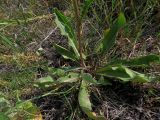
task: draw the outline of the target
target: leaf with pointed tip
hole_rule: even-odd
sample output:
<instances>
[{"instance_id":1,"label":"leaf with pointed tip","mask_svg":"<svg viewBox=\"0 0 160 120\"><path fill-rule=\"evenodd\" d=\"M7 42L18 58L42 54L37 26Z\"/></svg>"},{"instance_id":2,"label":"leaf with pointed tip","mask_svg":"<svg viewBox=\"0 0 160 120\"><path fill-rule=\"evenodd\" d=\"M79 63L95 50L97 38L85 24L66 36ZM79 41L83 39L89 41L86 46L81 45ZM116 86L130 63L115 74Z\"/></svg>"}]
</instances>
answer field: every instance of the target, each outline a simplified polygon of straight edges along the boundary
<instances>
[{"instance_id":1,"label":"leaf with pointed tip","mask_svg":"<svg viewBox=\"0 0 160 120\"><path fill-rule=\"evenodd\" d=\"M79 104L83 112L90 118L96 120L105 120L107 119L103 116L99 116L95 114L97 113L92 112L92 107L89 97L89 93L87 89L87 85L86 81L83 81L82 79L82 81L78 97Z\"/></svg>"},{"instance_id":2,"label":"leaf with pointed tip","mask_svg":"<svg viewBox=\"0 0 160 120\"><path fill-rule=\"evenodd\" d=\"M132 70L124 66L120 65L116 65L112 66L109 66L101 68L96 71L97 74L105 76L119 79L123 81L124 82L128 82L128 81L141 83L150 82L150 81L149 77L145 76L145 75Z\"/></svg>"},{"instance_id":3,"label":"leaf with pointed tip","mask_svg":"<svg viewBox=\"0 0 160 120\"><path fill-rule=\"evenodd\" d=\"M78 59L80 56L80 55L77 48L78 44L76 37L76 36L73 29L69 19L61 12L57 9L54 10L55 16L56 16L55 21L57 25L60 29L61 30L61 34L67 36L68 38L68 42L70 46L71 46L75 53L75 54L77 57Z\"/></svg>"},{"instance_id":4,"label":"leaf with pointed tip","mask_svg":"<svg viewBox=\"0 0 160 120\"><path fill-rule=\"evenodd\" d=\"M63 47L59 45L55 44L54 46L57 52L62 55L65 59L70 59L74 61L77 59L75 53L70 52L70 51Z\"/></svg>"},{"instance_id":5,"label":"leaf with pointed tip","mask_svg":"<svg viewBox=\"0 0 160 120\"><path fill-rule=\"evenodd\" d=\"M107 65L112 65L119 64L124 65L130 67L135 67L148 66L153 63L157 63L160 64L160 56L152 54L153 55L149 55L135 58L128 60L116 60L112 62L111 62Z\"/></svg>"},{"instance_id":6,"label":"leaf with pointed tip","mask_svg":"<svg viewBox=\"0 0 160 120\"><path fill-rule=\"evenodd\" d=\"M123 13L121 12L119 15L117 20L115 24L114 25L117 26L118 29L122 28L126 23L126 19ZM113 26L113 27L114 27L115 26Z\"/></svg>"},{"instance_id":7,"label":"leaf with pointed tip","mask_svg":"<svg viewBox=\"0 0 160 120\"><path fill-rule=\"evenodd\" d=\"M8 37L4 36L6 35L0 34L0 39L4 45L8 46L9 47L14 50L16 50L15 44L14 43L12 39Z\"/></svg>"},{"instance_id":8,"label":"leaf with pointed tip","mask_svg":"<svg viewBox=\"0 0 160 120\"><path fill-rule=\"evenodd\" d=\"M97 48L96 52L99 52L104 53L108 51L115 43L117 34L119 29L123 27L126 23L126 21L125 17L123 13L120 13L116 21L111 27L111 28L106 30L104 34L104 36L98 45Z\"/></svg>"},{"instance_id":9,"label":"leaf with pointed tip","mask_svg":"<svg viewBox=\"0 0 160 120\"><path fill-rule=\"evenodd\" d=\"M102 39L99 41L98 42L96 46L94 51L97 53L104 48L103 47L102 41L105 37L106 36L109 34L110 30L110 28L109 28L104 31L104 35Z\"/></svg>"}]
</instances>

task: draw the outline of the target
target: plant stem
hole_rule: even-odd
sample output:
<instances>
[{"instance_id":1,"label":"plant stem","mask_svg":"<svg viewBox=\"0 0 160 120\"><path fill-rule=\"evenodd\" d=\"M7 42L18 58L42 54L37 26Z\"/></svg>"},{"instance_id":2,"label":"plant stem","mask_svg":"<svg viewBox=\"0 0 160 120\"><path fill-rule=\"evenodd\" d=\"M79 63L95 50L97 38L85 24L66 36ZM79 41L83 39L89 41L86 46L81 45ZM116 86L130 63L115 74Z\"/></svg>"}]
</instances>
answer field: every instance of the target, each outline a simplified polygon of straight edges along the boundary
<instances>
[{"instance_id":1,"label":"plant stem","mask_svg":"<svg viewBox=\"0 0 160 120\"><path fill-rule=\"evenodd\" d=\"M78 46L79 54L80 52L80 57L81 67L85 67L85 64L82 53L83 53L83 47L82 42L83 44L82 39L82 23L80 15L79 4L79 0L72 0L72 2L74 9L76 21L77 33Z\"/></svg>"}]
</instances>

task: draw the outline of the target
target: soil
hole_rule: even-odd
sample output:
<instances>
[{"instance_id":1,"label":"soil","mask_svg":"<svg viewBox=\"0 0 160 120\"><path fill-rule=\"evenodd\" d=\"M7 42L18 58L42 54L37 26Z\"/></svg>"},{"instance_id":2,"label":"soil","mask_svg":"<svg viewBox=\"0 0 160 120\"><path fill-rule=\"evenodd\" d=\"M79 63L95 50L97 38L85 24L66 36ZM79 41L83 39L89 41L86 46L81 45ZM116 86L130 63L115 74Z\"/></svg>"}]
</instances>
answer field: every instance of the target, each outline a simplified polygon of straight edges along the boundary
<instances>
[{"instance_id":1,"label":"soil","mask_svg":"<svg viewBox=\"0 0 160 120\"><path fill-rule=\"evenodd\" d=\"M91 92L91 94L90 98L92 103L93 111L97 113L98 114L104 114L104 115L107 119L108 120L159 120L160 118L160 101L158 97L160 94L160 90L159 88L156 92L156 96L151 94L149 94L149 89L142 89L141 86L135 86L128 84L121 84L115 81L113 86L103 86L96 88L98 92L95 91ZM63 120L69 118L73 113L76 109L80 109L79 107L77 108L77 95L78 91L75 91L65 96L57 96L53 95L41 98L34 101L37 105L41 108L44 120ZM82 112L78 112L76 111L72 117L73 120L85 120L88 118ZM66 100L67 97L67 102Z\"/></svg>"}]
</instances>

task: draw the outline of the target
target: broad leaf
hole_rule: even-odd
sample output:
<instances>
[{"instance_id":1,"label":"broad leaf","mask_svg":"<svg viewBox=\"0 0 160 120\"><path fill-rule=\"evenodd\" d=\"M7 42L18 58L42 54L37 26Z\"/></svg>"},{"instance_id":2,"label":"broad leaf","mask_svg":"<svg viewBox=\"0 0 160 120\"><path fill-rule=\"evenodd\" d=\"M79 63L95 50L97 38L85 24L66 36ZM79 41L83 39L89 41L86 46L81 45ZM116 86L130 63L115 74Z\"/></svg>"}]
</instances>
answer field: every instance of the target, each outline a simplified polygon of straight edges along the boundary
<instances>
[{"instance_id":1,"label":"broad leaf","mask_svg":"<svg viewBox=\"0 0 160 120\"><path fill-rule=\"evenodd\" d=\"M160 56L156 55L147 55L149 56L145 56L134 58L135 59L125 60L116 60L112 62L111 62L107 65L112 65L119 64L124 65L130 67L136 67L141 66L139 67L144 66L148 66L153 63L160 63Z\"/></svg>"},{"instance_id":2,"label":"broad leaf","mask_svg":"<svg viewBox=\"0 0 160 120\"><path fill-rule=\"evenodd\" d=\"M87 73L83 73L81 74L82 80L83 80L87 82L87 83L98 84L96 80L93 78L91 74Z\"/></svg>"},{"instance_id":3,"label":"broad leaf","mask_svg":"<svg viewBox=\"0 0 160 120\"><path fill-rule=\"evenodd\" d=\"M82 81L80 89L78 98L79 104L83 112L90 118L96 120L105 120L107 119L103 116L97 116L96 113L92 112L92 107L89 97L89 93L87 89L87 85L85 81Z\"/></svg>"},{"instance_id":4,"label":"broad leaf","mask_svg":"<svg viewBox=\"0 0 160 120\"><path fill-rule=\"evenodd\" d=\"M98 45L97 48L96 52L100 52L102 53L107 52L112 46L113 48L113 46L115 43L117 34L119 29L123 27L125 25L126 21L125 17L123 13L120 13L118 18L115 23L111 26L111 28L106 30L104 34L104 36Z\"/></svg>"},{"instance_id":5,"label":"broad leaf","mask_svg":"<svg viewBox=\"0 0 160 120\"><path fill-rule=\"evenodd\" d=\"M79 73L70 72L69 74L63 77L61 77L58 79L57 79L56 83L70 83L77 82L79 79Z\"/></svg>"},{"instance_id":6,"label":"broad leaf","mask_svg":"<svg viewBox=\"0 0 160 120\"><path fill-rule=\"evenodd\" d=\"M56 44L54 46L57 52L62 55L65 59L70 59L74 61L77 59L75 53L73 53L65 48Z\"/></svg>"},{"instance_id":7,"label":"broad leaf","mask_svg":"<svg viewBox=\"0 0 160 120\"><path fill-rule=\"evenodd\" d=\"M61 34L67 36L69 41L69 44L73 49L75 53L75 54L77 57L78 59L80 56L80 55L77 48L78 44L77 41L76 36L73 29L69 19L61 12L57 9L55 9L54 12L56 17L55 21L57 25L60 29L61 30Z\"/></svg>"},{"instance_id":8,"label":"broad leaf","mask_svg":"<svg viewBox=\"0 0 160 120\"><path fill-rule=\"evenodd\" d=\"M50 74L53 74L51 75L61 77L65 76L65 70L64 70L60 68L56 68L50 67L52 68L48 68Z\"/></svg>"},{"instance_id":9,"label":"broad leaf","mask_svg":"<svg viewBox=\"0 0 160 120\"><path fill-rule=\"evenodd\" d=\"M121 80L125 82L131 81L132 82L144 83L145 82L150 82L150 79L146 76L145 75L132 70L124 66L120 65L117 65L113 66L109 66L102 68L101 68L97 70L97 74L103 75L104 76L116 78Z\"/></svg>"},{"instance_id":10,"label":"broad leaf","mask_svg":"<svg viewBox=\"0 0 160 120\"><path fill-rule=\"evenodd\" d=\"M37 87L44 88L48 88L54 86L52 85L56 85L64 83L70 83L77 82L78 81L80 77L79 73L70 72L66 75L63 75L63 77L59 77L57 80L54 80L51 76L43 77L39 79L36 81L34 86Z\"/></svg>"},{"instance_id":11,"label":"broad leaf","mask_svg":"<svg viewBox=\"0 0 160 120\"><path fill-rule=\"evenodd\" d=\"M85 0L84 4L82 8L81 19L83 19L86 15L88 11L89 7L90 7L94 0Z\"/></svg>"},{"instance_id":12,"label":"broad leaf","mask_svg":"<svg viewBox=\"0 0 160 120\"><path fill-rule=\"evenodd\" d=\"M43 77L37 80L34 86L37 87L43 88L47 88L53 85L54 83L54 81L52 77L50 76L46 76L48 77Z\"/></svg>"}]
</instances>

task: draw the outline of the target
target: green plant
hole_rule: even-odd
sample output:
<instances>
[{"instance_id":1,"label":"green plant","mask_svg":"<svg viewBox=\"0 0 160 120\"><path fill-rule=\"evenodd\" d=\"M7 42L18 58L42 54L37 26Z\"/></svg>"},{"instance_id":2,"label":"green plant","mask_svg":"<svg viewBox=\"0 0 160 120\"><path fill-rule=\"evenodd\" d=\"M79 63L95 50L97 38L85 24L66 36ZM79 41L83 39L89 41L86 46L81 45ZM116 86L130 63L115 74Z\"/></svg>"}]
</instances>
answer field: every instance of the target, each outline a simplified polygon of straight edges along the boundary
<instances>
[{"instance_id":1,"label":"green plant","mask_svg":"<svg viewBox=\"0 0 160 120\"><path fill-rule=\"evenodd\" d=\"M35 119L42 120L42 116L38 107L29 101L24 101L18 100L18 102L13 106L10 101L5 98L6 97L0 96L0 119L3 120L16 120L20 119L29 120L33 120Z\"/></svg>"},{"instance_id":2,"label":"green plant","mask_svg":"<svg viewBox=\"0 0 160 120\"><path fill-rule=\"evenodd\" d=\"M69 47L65 48L62 46L55 44L54 46L58 53L62 55L65 59L69 59L73 62L78 63L77 66L57 68L49 68L50 75L46 77L40 79L36 82L35 86L42 88L49 88L54 86L58 89L64 85L69 84L75 84L79 86L79 93L78 97L79 105L84 113L90 118L96 120L105 120L106 118L102 115L96 115L92 110L92 105L89 98L89 87L93 85L108 85L112 83L105 78L110 78L118 80L122 82L141 83L150 82L152 81L152 77L147 76L144 74L137 72L129 68L136 67L148 66L154 62L160 63L160 57L157 55L153 55L145 56L128 60L110 61L106 63L108 64L103 64L99 66L95 65L91 66L88 65L90 58L95 57L95 58L101 56L102 61L108 51L114 46L118 32L118 31L124 27L126 23L126 19L123 13L120 13L118 17L115 22L111 26L111 27L104 32L103 38L99 40L98 44L94 46L95 48L93 52L86 54L84 45L83 32L82 25L84 17L85 17L89 7L93 2L95 0L86 0L80 10L79 6L80 4L78 0L72 0L72 4L74 8L75 14L76 31L71 23L71 18L69 18L57 9L54 10L55 17L55 21L57 25L60 29L62 34L68 38L68 43ZM96 61L99 62L101 61Z\"/></svg>"}]
</instances>

